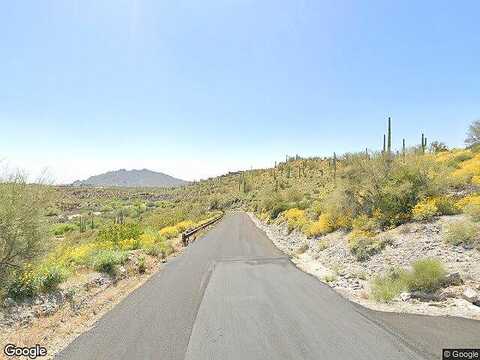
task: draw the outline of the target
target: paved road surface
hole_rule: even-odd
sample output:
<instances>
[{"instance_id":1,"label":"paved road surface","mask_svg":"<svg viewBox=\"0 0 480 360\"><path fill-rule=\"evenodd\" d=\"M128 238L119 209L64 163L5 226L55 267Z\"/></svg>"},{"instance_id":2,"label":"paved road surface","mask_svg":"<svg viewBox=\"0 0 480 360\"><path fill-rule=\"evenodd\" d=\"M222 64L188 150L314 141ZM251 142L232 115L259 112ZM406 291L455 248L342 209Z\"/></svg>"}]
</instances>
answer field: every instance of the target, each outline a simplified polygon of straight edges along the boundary
<instances>
[{"instance_id":1,"label":"paved road surface","mask_svg":"<svg viewBox=\"0 0 480 360\"><path fill-rule=\"evenodd\" d=\"M456 347L480 347L480 322L456 318L438 318L374 312L350 303L313 277L298 270L243 213L230 214L204 237L188 247L183 255L177 258L101 319L94 328L78 338L56 358L85 360L92 359L230 360L301 359L324 360L335 359L441 359L441 348Z\"/></svg>"}]
</instances>

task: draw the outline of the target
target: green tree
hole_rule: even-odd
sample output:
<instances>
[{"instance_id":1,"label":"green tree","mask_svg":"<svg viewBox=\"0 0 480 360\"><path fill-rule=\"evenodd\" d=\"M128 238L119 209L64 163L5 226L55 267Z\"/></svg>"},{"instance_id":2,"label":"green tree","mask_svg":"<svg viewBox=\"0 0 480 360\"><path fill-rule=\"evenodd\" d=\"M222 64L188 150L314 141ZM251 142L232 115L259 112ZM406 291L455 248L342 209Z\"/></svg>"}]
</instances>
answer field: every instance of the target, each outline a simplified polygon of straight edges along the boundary
<instances>
[{"instance_id":1,"label":"green tree","mask_svg":"<svg viewBox=\"0 0 480 360\"><path fill-rule=\"evenodd\" d=\"M474 146L480 144L480 120L476 120L478 121L475 121L471 124L467 133L467 137L465 141L465 143L469 146Z\"/></svg>"},{"instance_id":2,"label":"green tree","mask_svg":"<svg viewBox=\"0 0 480 360\"><path fill-rule=\"evenodd\" d=\"M430 144L430 148L431 152L436 153L447 151L448 151L448 148L446 144L442 142L436 141L435 141Z\"/></svg>"},{"instance_id":3,"label":"green tree","mask_svg":"<svg viewBox=\"0 0 480 360\"><path fill-rule=\"evenodd\" d=\"M38 256L42 249L46 233L43 221L43 212L46 207L48 200L48 192L45 186L37 184L27 184L23 175L16 175L0 182L0 278L7 281L13 272L22 268L25 263L32 261Z\"/></svg>"}]
</instances>

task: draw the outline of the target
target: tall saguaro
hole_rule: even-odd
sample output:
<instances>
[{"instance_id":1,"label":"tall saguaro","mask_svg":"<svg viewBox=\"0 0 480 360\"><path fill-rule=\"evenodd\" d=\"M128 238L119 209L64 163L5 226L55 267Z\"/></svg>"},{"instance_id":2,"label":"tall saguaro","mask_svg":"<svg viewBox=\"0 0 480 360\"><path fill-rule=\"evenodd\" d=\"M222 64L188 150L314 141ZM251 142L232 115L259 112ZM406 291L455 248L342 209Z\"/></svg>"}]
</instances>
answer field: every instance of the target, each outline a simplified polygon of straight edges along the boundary
<instances>
[{"instance_id":1,"label":"tall saguaro","mask_svg":"<svg viewBox=\"0 0 480 360\"><path fill-rule=\"evenodd\" d=\"M423 132L422 134L422 138L421 142L422 140L421 147L422 151L424 154L426 149L427 143L427 139L424 134Z\"/></svg>"},{"instance_id":2,"label":"tall saguaro","mask_svg":"<svg viewBox=\"0 0 480 360\"><path fill-rule=\"evenodd\" d=\"M391 155L392 145L392 128L391 117L389 117L388 120L388 142L387 147L388 155Z\"/></svg>"},{"instance_id":3,"label":"tall saguaro","mask_svg":"<svg viewBox=\"0 0 480 360\"><path fill-rule=\"evenodd\" d=\"M336 182L337 166L337 159L336 152L334 152L333 161L333 165L334 177L334 181Z\"/></svg>"}]
</instances>

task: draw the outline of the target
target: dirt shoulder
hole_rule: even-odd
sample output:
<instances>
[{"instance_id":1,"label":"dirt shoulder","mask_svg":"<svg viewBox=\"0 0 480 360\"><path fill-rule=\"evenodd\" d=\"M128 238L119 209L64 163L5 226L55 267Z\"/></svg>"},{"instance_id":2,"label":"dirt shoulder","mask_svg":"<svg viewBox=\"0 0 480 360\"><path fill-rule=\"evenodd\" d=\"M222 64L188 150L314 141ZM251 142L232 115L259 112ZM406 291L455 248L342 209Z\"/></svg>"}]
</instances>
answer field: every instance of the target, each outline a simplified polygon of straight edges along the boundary
<instances>
[{"instance_id":1,"label":"dirt shoulder","mask_svg":"<svg viewBox=\"0 0 480 360\"><path fill-rule=\"evenodd\" d=\"M455 217L442 217L430 223L416 223L403 225L396 229L383 233L391 239L391 244L380 253L363 262L359 262L351 255L347 245L347 234L339 231L319 238L309 239L303 234L297 231L289 232L286 224L280 221L267 225L251 213L249 215L258 227L263 230L276 246L290 257L300 269L317 277L348 299L374 310L440 316L456 316L480 320L480 307L466 300L465 292L480 293L480 254L478 250L449 246L442 241L442 226L445 222L452 221ZM441 260L451 277L461 277L461 284L447 287L434 296L405 293L388 303L375 302L370 295L370 283L376 275L384 273L393 267L408 267L413 261L432 256Z\"/></svg>"},{"instance_id":2,"label":"dirt shoulder","mask_svg":"<svg viewBox=\"0 0 480 360\"><path fill-rule=\"evenodd\" d=\"M30 347L39 344L47 349L48 353L47 359L51 359L78 336L88 330L104 315L131 293L141 286L154 274L162 270L168 260L181 254L183 250L179 241L175 248L175 253L166 259L146 255L140 251L131 253L126 264L119 269L119 274L115 277L85 269L81 270L60 286L59 290L53 293L39 296L19 303L6 301L0 312L0 342L2 349L1 359L6 359L3 349L6 344L14 344L18 346ZM140 257L142 265L139 271Z\"/></svg>"}]
</instances>

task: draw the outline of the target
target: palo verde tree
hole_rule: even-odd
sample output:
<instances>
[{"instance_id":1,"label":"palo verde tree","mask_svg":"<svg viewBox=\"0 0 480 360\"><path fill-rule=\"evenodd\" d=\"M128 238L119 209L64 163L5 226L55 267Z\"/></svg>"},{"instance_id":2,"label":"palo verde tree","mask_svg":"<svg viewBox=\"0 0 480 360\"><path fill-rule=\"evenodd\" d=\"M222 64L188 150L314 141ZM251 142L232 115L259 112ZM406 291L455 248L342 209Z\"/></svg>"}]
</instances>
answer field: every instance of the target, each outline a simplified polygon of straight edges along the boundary
<instances>
[{"instance_id":1,"label":"palo verde tree","mask_svg":"<svg viewBox=\"0 0 480 360\"><path fill-rule=\"evenodd\" d=\"M0 278L7 283L14 271L20 271L25 264L34 260L41 252L46 234L44 230L43 217L43 212L48 201L48 192L44 185L32 184L28 184L22 175L15 175L0 182Z\"/></svg>"},{"instance_id":2,"label":"palo verde tree","mask_svg":"<svg viewBox=\"0 0 480 360\"><path fill-rule=\"evenodd\" d=\"M476 120L478 121L475 121L471 124L467 133L467 137L465 141L466 145L469 146L475 146L480 144L480 120Z\"/></svg>"}]
</instances>

